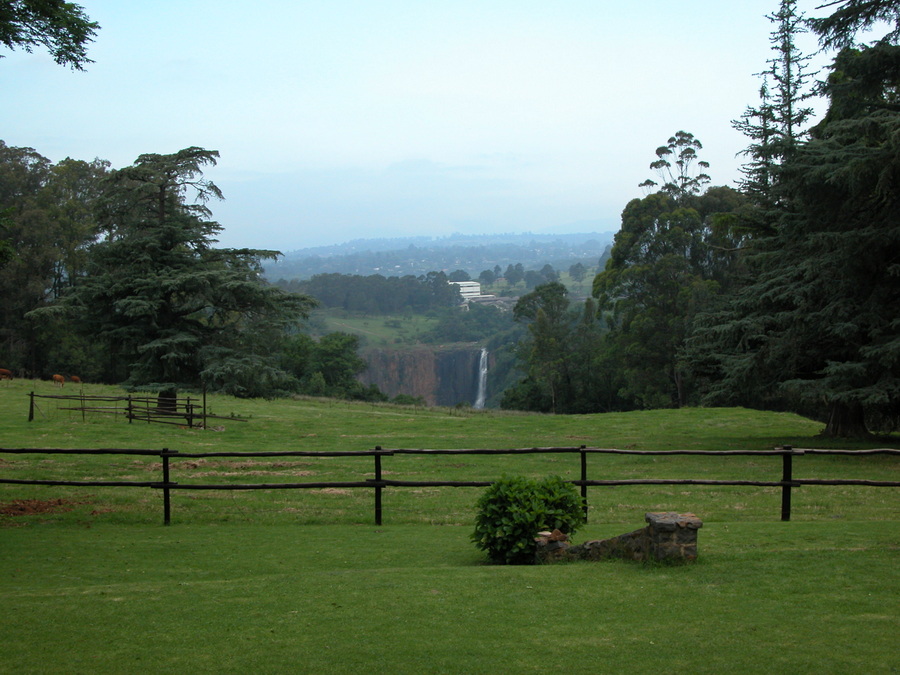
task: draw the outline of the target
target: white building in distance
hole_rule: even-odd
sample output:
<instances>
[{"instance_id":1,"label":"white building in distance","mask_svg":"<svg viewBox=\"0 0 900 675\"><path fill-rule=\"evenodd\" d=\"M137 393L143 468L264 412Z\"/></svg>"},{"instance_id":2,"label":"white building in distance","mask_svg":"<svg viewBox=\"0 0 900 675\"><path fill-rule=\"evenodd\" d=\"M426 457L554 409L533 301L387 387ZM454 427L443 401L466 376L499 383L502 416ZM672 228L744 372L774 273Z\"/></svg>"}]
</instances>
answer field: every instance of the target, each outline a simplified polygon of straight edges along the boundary
<instances>
[{"instance_id":1,"label":"white building in distance","mask_svg":"<svg viewBox=\"0 0 900 675\"><path fill-rule=\"evenodd\" d=\"M457 282L448 282L458 286L463 300L467 301L471 299L481 297L481 286L480 282L472 281L461 281Z\"/></svg>"}]
</instances>

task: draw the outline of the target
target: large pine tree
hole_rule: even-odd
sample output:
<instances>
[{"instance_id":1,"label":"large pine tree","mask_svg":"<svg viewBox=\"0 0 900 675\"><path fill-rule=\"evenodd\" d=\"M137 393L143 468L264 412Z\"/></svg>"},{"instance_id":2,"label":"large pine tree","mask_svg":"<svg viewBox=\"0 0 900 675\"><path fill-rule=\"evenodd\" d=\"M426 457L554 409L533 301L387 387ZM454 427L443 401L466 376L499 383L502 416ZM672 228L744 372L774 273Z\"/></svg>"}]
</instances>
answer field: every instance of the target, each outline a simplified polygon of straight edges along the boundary
<instances>
[{"instance_id":1,"label":"large pine tree","mask_svg":"<svg viewBox=\"0 0 900 675\"><path fill-rule=\"evenodd\" d=\"M240 395L269 395L289 381L274 359L278 341L284 337L286 328L305 316L314 303L309 297L284 293L261 280L260 259L275 257L275 251L214 248L215 236L222 227L209 219L208 199L222 197L218 188L202 176L203 166L214 164L218 153L194 147L170 155L144 154L131 166L112 173L107 185L105 212L107 239L93 246L88 272L63 299L75 326L108 347L107 380L124 380L131 385L153 385L169 387L206 385Z\"/></svg>"},{"instance_id":2,"label":"large pine tree","mask_svg":"<svg viewBox=\"0 0 900 675\"><path fill-rule=\"evenodd\" d=\"M770 236L756 239L749 263L755 271L755 280L736 295L729 311L719 315L697 339L706 342L706 356L721 366L720 376L711 387L709 401L764 405L784 405L811 412L827 420L826 434L834 436L864 436L871 425L894 426L900 414L900 98L900 48L887 38L874 46L844 49L835 60L824 90L829 99L828 115L810 133L810 140L797 144L778 169L778 214Z\"/></svg>"}]
</instances>

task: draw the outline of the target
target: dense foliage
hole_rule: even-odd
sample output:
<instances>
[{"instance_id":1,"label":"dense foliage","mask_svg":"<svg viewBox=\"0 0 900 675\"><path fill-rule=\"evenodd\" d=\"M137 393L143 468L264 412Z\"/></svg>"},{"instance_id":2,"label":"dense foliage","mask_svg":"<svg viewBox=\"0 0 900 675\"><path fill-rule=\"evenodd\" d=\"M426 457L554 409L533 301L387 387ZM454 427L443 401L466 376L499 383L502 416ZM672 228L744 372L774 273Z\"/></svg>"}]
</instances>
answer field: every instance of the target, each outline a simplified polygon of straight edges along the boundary
<instances>
[{"instance_id":1,"label":"dense foliage","mask_svg":"<svg viewBox=\"0 0 900 675\"><path fill-rule=\"evenodd\" d=\"M5 244L6 258L0 269L0 356L5 368L47 377L49 369L66 367L71 372L89 372L84 370L97 354L98 346L72 333L62 319L37 322L27 317L28 312L58 300L85 272L88 262L88 249L104 232L99 206L109 168L108 163L96 160L92 163L67 159L55 165L31 148L10 147L0 140L0 234Z\"/></svg>"},{"instance_id":2,"label":"dense foliage","mask_svg":"<svg viewBox=\"0 0 900 675\"><path fill-rule=\"evenodd\" d=\"M742 195L728 187L717 187L699 196L687 192L674 196L668 191L655 193L627 204L622 217L622 228L617 236L607 268L594 279L594 294L610 328L605 344L623 380L620 398L644 408L682 406L691 402L690 374L683 358L683 348L697 313L712 304L731 282L734 258L728 252L732 245L728 231L735 213L743 205Z\"/></svg>"},{"instance_id":3,"label":"dense foliage","mask_svg":"<svg viewBox=\"0 0 900 675\"><path fill-rule=\"evenodd\" d=\"M461 311L457 308L449 309L437 313L439 318L437 324L422 341L430 343L475 342L485 342L513 328L512 318L510 313L493 306L471 304L465 311Z\"/></svg>"},{"instance_id":4,"label":"dense foliage","mask_svg":"<svg viewBox=\"0 0 900 675\"><path fill-rule=\"evenodd\" d=\"M895 73L890 89L885 87L885 69L872 63L884 60L900 65L900 48L884 44L864 50L845 50L838 58L826 88L831 103L827 117L779 168L779 195L785 204L772 234L758 238L748 260L756 273L751 281L735 295L726 312L711 317L704 337L720 369L707 398L716 403L753 398L761 405L789 406L816 413L828 420L828 432L837 435L861 435L870 426L890 429L900 417L900 317L900 218L900 116L891 100L900 80Z\"/></svg>"},{"instance_id":5,"label":"dense foliage","mask_svg":"<svg viewBox=\"0 0 900 675\"><path fill-rule=\"evenodd\" d=\"M535 562L535 538L539 532L557 529L570 535L585 522L583 501L575 488L557 476L552 476L542 480L519 477L505 477L493 483L477 501L476 526L471 538L478 548L486 552L493 562L503 564L530 564Z\"/></svg>"},{"instance_id":6,"label":"dense foliage","mask_svg":"<svg viewBox=\"0 0 900 675\"><path fill-rule=\"evenodd\" d=\"M610 403L610 398L615 398L619 385L616 373L605 367L606 354L602 342L603 327L595 320L595 306L592 300L587 300L581 308L571 309L567 289L558 281L536 287L534 291L521 297L514 308L514 318L527 326L527 334L519 343L516 350L520 365L526 376L505 390L501 402L503 408L559 413L579 413L594 412Z\"/></svg>"},{"instance_id":7,"label":"dense foliage","mask_svg":"<svg viewBox=\"0 0 900 675\"><path fill-rule=\"evenodd\" d=\"M388 398L373 386L364 386L356 377L367 368L365 361L359 356L359 337L345 333L336 332L327 334L316 340L303 333L296 334L287 340L282 349L281 364L297 381L297 390L308 395L360 400L379 401Z\"/></svg>"}]
</instances>

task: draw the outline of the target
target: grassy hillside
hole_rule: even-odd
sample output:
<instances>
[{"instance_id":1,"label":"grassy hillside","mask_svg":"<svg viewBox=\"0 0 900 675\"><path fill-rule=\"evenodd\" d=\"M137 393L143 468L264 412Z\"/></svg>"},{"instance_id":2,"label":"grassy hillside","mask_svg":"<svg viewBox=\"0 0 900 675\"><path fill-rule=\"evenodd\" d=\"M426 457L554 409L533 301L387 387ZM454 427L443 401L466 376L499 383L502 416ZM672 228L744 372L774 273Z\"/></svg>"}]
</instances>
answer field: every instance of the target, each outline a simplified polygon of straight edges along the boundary
<instances>
[{"instance_id":1,"label":"grassy hillside","mask_svg":"<svg viewBox=\"0 0 900 675\"><path fill-rule=\"evenodd\" d=\"M575 540L611 536L640 527L647 510L691 510L703 519L698 563L681 568L614 561L553 566L491 567L469 541L478 488L385 489L385 525L372 526L372 493L363 489L173 492L173 525L161 526L161 494L151 489L0 485L0 506L34 499L51 510L24 516L0 515L0 628L5 638L0 673L244 672L353 673L527 673L562 667L572 673L621 672L891 672L900 668L896 650L900 582L894 570L900 542L897 526L900 498L895 488L812 487L795 490L793 522L780 523L778 489L666 485L590 489L591 518ZM567 417L355 404L323 400L248 401L210 396L213 413L247 420L217 420L214 431L129 423L118 417L82 417L54 400L40 398L36 421L27 422L28 392L59 393L48 382L0 382L0 447L166 447L183 452L258 450L361 450L379 446L440 448L578 445L648 449L765 449L774 445L819 446L819 424L794 416L736 409L663 411ZM372 476L371 458L173 459L173 479L182 483L360 480ZM779 458L616 457L590 457L591 477L780 477ZM396 457L383 459L390 478L490 478L504 473L575 476L578 457ZM158 480L158 458L0 455L0 477ZM900 461L878 455L858 462L844 457L796 458L796 477L856 477L898 480ZM85 385L85 393L110 393L114 388Z\"/></svg>"}]
</instances>

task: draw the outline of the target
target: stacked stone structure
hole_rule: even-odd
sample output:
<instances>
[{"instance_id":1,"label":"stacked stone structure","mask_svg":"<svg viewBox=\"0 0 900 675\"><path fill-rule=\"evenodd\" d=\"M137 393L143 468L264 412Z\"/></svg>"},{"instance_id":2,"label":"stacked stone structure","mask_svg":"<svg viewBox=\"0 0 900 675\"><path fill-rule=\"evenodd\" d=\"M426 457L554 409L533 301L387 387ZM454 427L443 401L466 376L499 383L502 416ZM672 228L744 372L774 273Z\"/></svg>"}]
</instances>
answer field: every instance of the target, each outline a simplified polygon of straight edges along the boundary
<instances>
[{"instance_id":1,"label":"stacked stone structure","mask_svg":"<svg viewBox=\"0 0 900 675\"><path fill-rule=\"evenodd\" d=\"M539 533L535 539L537 546L537 561L541 563L576 560L590 560L595 561L610 558L620 558L641 561L650 560L681 563L695 561L698 555L697 542L697 531L703 523L694 513L658 512L645 513L646 527L608 539L590 541L574 546L568 542L568 536L558 531Z\"/></svg>"}]
</instances>

